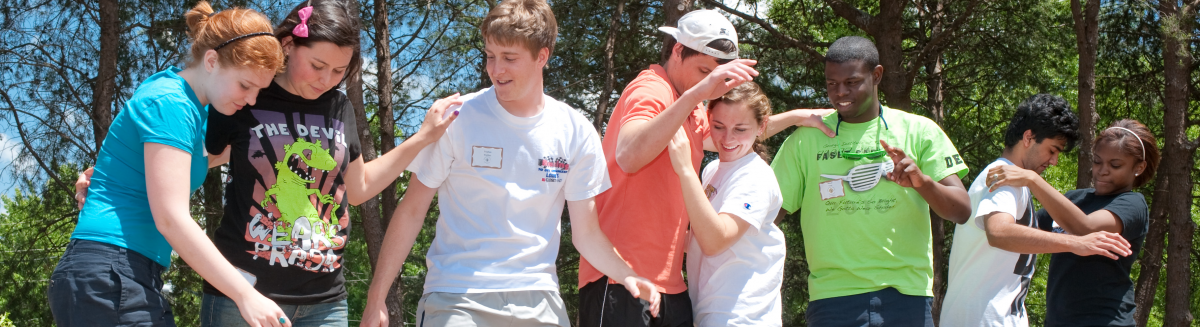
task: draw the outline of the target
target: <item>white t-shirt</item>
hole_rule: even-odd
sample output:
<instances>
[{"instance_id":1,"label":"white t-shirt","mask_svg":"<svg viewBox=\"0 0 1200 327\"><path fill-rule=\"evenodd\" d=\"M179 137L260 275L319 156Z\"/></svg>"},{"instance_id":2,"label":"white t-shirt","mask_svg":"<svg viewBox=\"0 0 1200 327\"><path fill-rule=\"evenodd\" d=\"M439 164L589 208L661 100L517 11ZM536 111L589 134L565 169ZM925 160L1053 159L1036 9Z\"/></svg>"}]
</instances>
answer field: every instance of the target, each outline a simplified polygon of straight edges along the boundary
<instances>
[{"instance_id":1,"label":"white t-shirt","mask_svg":"<svg viewBox=\"0 0 1200 327\"><path fill-rule=\"evenodd\" d=\"M1028 326L1028 317L1024 304L1036 263L1036 254L1024 254L1011 252L993 247L988 242L982 218L992 213L1006 213L1015 218L1017 224L1037 228L1028 188L1001 187L996 192L989 192L985 176L991 168L1001 165L1013 165L1010 161L1000 158L983 169L968 190L972 205L972 215L966 223L956 226L950 258L948 286L940 317L941 324L945 326Z\"/></svg>"},{"instance_id":2,"label":"white t-shirt","mask_svg":"<svg viewBox=\"0 0 1200 327\"><path fill-rule=\"evenodd\" d=\"M427 273L424 292L468 293L559 289L555 261L559 252L561 215L566 200L574 201L592 198L611 187L599 136L588 119L566 104L544 95L544 110L534 117L516 117L501 107L492 88L463 96L459 116L436 143L422 150L409 168L423 185L437 188L440 216L436 225L436 235L427 254Z\"/></svg>"},{"instance_id":3,"label":"white t-shirt","mask_svg":"<svg viewBox=\"0 0 1200 327\"><path fill-rule=\"evenodd\" d=\"M722 253L706 257L691 234L687 255L688 287L697 326L781 326L782 304L780 294L786 250L784 233L773 223L782 205L782 196L772 168L755 153L751 153L733 162L711 162L702 172L702 186L716 212L732 214L752 225L735 243Z\"/></svg>"}]
</instances>

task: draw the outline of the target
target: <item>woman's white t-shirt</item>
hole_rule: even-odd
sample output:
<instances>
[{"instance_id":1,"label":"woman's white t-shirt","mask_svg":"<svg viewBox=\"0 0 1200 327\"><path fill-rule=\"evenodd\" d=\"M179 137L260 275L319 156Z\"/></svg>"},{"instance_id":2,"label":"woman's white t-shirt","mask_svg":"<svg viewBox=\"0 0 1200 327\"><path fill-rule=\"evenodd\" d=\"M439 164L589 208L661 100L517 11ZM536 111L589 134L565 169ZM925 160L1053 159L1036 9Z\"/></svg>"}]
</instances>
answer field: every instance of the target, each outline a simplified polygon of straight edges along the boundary
<instances>
[{"instance_id":1,"label":"woman's white t-shirt","mask_svg":"<svg viewBox=\"0 0 1200 327\"><path fill-rule=\"evenodd\" d=\"M780 294L786 250L784 236L781 230L775 226L774 221L782 205L782 198L776 178L770 166L756 154L752 153L732 162L713 161L702 172L702 186L716 212L731 214L748 222L751 226L740 239L722 253L712 256L705 256L694 238L690 236L687 258L688 287L697 326L781 326L782 304Z\"/></svg>"}]
</instances>

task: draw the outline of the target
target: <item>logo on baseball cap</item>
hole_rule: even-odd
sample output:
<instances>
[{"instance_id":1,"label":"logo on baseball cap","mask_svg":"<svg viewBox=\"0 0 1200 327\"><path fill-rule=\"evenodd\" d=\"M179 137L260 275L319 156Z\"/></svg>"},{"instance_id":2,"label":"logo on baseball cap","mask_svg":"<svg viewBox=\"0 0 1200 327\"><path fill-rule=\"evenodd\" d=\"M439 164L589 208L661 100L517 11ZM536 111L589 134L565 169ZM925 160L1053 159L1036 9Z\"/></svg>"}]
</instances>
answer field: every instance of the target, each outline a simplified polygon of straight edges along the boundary
<instances>
[{"instance_id":1,"label":"logo on baseball cap","mask_svg":"<svg viewBox=\"0 0 1200 327\"><path fill-rule=\"evenodd\" d=\"M715 10L696 10L687 13L680 18L676 27L659 27L660 30L674 37L677 42L692 49L719 59L733 60L738 58L737 46L738 42L736 31L734 27L728 19ZM706 46L711 42L720 39L731 40L734 44L734 50L729 53Z\"/></svg>"}]
</instances>

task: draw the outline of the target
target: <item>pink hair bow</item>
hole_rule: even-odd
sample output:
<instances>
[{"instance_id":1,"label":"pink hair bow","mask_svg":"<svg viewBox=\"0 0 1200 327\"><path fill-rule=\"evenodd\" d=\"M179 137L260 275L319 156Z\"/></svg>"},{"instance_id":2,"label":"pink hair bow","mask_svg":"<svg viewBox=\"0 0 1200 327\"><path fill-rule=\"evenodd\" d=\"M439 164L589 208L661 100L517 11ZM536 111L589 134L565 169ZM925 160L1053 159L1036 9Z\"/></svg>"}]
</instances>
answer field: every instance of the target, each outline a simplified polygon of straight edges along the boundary
<instances>
[{"instance_id":1,"label":"pink hair bow","mask_svg":"<svg viewBox=\"0 0 1200 327\"><path fill-rule=\"evenodd\" d=\"M293 31L293 35L300 37L309 37L309 32L307 22L311 15L313 8L311 5L303 8L298 11L298 15L300 19L300 23L294 27Z\"/></svg>"}]
</instances>

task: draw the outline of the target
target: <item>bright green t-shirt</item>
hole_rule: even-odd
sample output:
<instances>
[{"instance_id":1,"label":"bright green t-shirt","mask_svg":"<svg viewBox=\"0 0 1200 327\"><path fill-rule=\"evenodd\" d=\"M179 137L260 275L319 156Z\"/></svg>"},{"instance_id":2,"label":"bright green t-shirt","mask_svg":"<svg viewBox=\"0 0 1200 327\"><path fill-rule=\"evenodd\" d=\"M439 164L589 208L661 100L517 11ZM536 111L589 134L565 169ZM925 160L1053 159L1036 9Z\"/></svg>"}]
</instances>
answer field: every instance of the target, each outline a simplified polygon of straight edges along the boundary
<instances>
[{"instance_id":1,"label":"bright green t-shirt","mask_svg":"<svg viewBox=\"0 0 1200 327\"><path fill-rule=\"evenodd\" d=\"M916 296L932 296L932 239L928 204L913 188L905 188L885 178L894 166L888 156L852 160L841 157L839 149L863 153L881 149L878 138L902 150L917 163L922 172L937 182L955 173L961 178L967 174L967 168L951 141L934 122L924 117L884 107L882 111L883 118L856 124L841 122L837 137L831 139L815 128L798 128L782 145L772 164L784 199L783 208L791 213L799 209L807 259L810 271L809 281L810 301L865 293L892 287L904 294ZM837 113L823 118L829 128L838 127Z\"/></svg>"}]
</instances>

